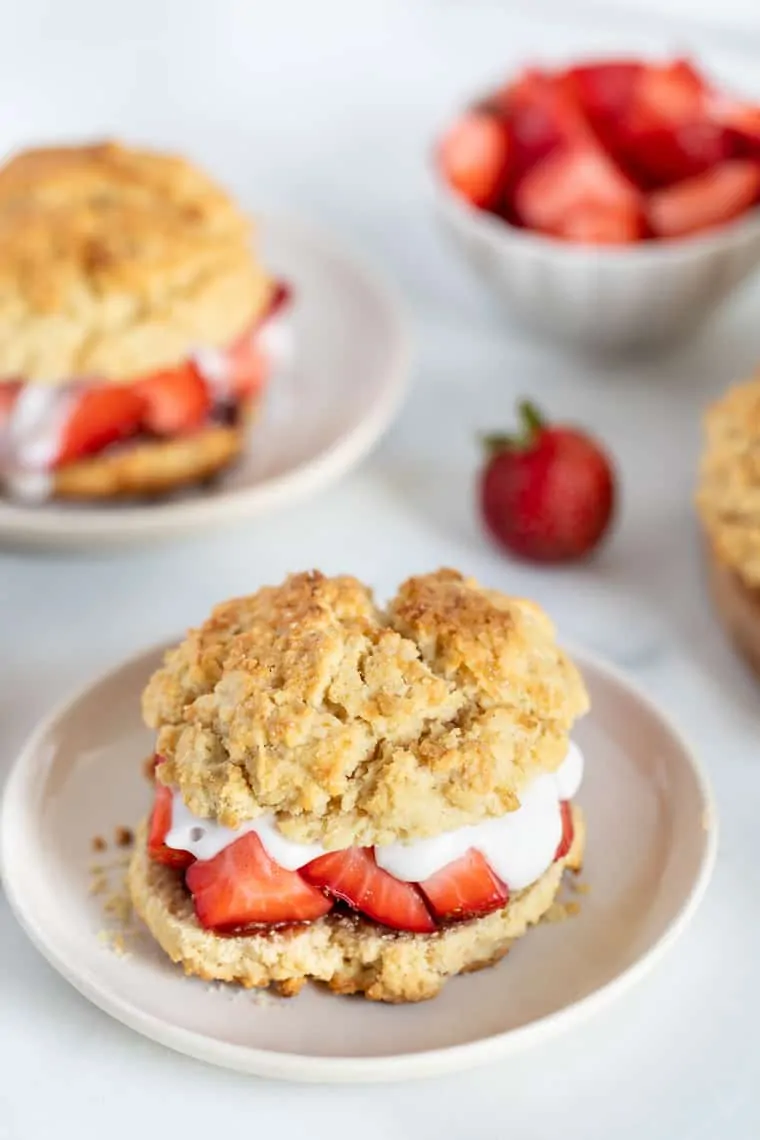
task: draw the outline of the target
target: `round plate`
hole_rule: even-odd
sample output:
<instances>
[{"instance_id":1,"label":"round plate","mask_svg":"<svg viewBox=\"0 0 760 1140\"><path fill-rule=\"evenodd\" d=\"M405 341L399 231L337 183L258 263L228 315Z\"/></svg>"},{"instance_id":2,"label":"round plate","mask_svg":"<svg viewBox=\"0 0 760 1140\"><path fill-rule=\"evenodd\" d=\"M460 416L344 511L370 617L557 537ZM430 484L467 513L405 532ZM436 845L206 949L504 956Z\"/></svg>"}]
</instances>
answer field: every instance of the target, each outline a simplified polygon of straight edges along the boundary
<instances>
[{"instance_id":1,"label":"round plate","mask_svg":"<svg viewBox=\"0 0 760 1140\"><path fill-rule=\"evenodd\" d=\"M283 320L292 349L277 359L262 410L251 432L246 454L234 469L223 476L212 488L190 490L178 496L146 504L100 506L57 504L26 506L0 499L0 539L50 547L137 541L166 536L261 513L314 492L346 472L364 456L387 427L401 401L409 369L409 347L400 305L386 285L323 235L302 223L266 215L258 220L260 256L273 275L293 286L293 302Z\"/></svg>"},{"instance_id":2,"label":"round plate","mask_svg":"<svg viewBox=\"0 0 760 1140\"><path fill-rule=\"evenodd\" d=\"M160 654L155 649L111 672L56 710L29 740L8 781L0 823L2 866L9 901L30 937L52 964L90 1000L132 1028L177 1050L217 1064L265 1076L318 1081L362 1081L419 1077L464 1068L512 1053L571 1026L639 980L683 930L706 888L716 852L716 822L710 790L689 749L653 706L612 669L577 652L590 691L593 712L579 724L576 737L586 756L586 775L580 799L587 816L588 846L579 913L563 923L543 925L524 936L500 965L450 981L439 998L419 1005L384 1006L307 987L296 999L276 999L230 986L185 978L139 925L121 957L103 936L103 895L91 894L93 858L107 863L116 853L94 856L90 845L95 834L110 837L118 825L134 825L149 807L150 789L141 772L141 760L151 752L152 736L139 723L139 695Z\"/></svg>"}]
</instances>

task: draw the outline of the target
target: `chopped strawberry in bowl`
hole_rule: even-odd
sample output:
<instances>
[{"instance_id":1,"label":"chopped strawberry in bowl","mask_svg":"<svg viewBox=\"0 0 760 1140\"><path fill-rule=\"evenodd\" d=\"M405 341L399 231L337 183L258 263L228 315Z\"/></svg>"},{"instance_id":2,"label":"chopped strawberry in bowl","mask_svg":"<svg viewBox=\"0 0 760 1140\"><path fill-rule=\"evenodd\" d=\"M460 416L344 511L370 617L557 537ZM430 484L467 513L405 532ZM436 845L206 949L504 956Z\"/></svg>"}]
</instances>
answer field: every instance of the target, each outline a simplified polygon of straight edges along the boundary
<instances>
[{"instance_id":1,"label":"chopped strawberry in bowl","mask_svg":"<svg viewBox=\"0 0 760 1140\"><path fill-rule=\"evenodd\" d=\"M454 118L436 142L433 167L437 211L449 238L512 312L542 333L592 349L647 349L683 336L705 319L760 262L760 105L728 95L690 59L650 61L632 58L581 62L565 67L527 68Z\"/></svg>"}]
</instances>

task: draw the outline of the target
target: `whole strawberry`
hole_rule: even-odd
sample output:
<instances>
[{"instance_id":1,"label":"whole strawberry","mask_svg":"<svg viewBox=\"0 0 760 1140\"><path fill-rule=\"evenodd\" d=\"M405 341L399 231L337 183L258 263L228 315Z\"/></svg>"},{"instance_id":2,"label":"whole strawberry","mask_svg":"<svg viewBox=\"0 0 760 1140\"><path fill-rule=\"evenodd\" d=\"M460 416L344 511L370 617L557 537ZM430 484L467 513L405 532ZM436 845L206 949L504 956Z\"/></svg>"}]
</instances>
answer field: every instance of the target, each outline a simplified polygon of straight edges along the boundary
<instances>
[{"instance_id":1,"label":"whole strawberry","mask_svg":"<svg viewBox=\"0 0 760 1140\"><path fill-rule=\"evenodd\" d=\"M599 543L609 526L615 503L615 479L610 460L597 442L578 428L547 424L538 410L528 401L517 405L522 428L517 436L498 435L485 437L488 458L480 479L480 504L485 523L496 540L512 553L527 560L546 563L572 561L588 555Z\"/></svg>"}]
</instances>

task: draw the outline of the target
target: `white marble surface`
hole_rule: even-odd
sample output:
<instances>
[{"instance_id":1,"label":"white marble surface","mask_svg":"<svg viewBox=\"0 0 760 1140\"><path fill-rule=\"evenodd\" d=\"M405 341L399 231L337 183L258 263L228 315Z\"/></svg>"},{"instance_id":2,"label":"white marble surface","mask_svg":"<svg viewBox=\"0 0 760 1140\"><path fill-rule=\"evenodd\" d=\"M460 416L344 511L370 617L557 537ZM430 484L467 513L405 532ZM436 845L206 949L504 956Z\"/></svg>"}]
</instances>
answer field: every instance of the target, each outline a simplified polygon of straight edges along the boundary
<instances>
[{"instance_id":1,"label":"white marble surface","mask_svg":"<svg viewBox=\"0 0 760 1140\"><path fill-rule=\"evenodd\" d=\"M645 985L573 1036L497 1068L426 1085L344 1090L276 1086L205 1067L148 1043L89 1006L36 955L0 900L0 1139L71 1137L201 1136L264 1132L283 1137L499 1138L585 1140L724 1136L746 1140L760 1135L759 980L760 937L758 691L722 640L706 604L690 502L701 404L760 356L759 293L747 294L676 358L656 364L611 368L571 361L506 327L476 286L440 245L429 216L423 158L432 129L460 95L524 56L611 46L695 47L752 86L755 42L643 19L543 3L530 18L506 3L423 2L212 4L134 0L127 5L29 0L5 11L0 44L0 148L35 139L112 130L185 148L216 167L250 203L288 207L327 223L393 274L407 296L418 338L418 368L405 413L372 459L341 485L309 504L225 533L117 556L35 557L0 552L0 774L35 721L57 697L127 653L199 620L212 602L302 567L352 571L387 591L404 575L444 563L461 567L494 585L533 595L553 613L563 633L611 657L657 698L696 742L713 777L722 818L722 847L715 880L703 909L685 939ZM624 496L616 534L599 561L582 569L540 572L504 561L482 538L471 505L476 431L508 421L515 395L526 392L599 431L619 458Z\"/></svg>"}]
</instances>

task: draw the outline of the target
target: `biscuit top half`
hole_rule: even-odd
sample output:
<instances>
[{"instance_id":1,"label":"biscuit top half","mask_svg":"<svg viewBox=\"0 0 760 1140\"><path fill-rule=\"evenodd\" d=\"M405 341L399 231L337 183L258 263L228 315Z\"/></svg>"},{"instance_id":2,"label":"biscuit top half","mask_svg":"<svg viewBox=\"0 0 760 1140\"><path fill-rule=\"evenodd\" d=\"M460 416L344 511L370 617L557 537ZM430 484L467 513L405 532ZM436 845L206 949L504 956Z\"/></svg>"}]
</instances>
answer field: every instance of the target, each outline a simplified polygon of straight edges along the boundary
<instances>
[{"instance_id":1,"label":"biscuit top half","mask_svg":"<svg viewBox=\"0 0 760 1140\"><path fill-rule=\"evenodd\" d=\"M760 587L760 377L733 387L709 408L705 416L705 441L700 468L697 507L711 546L716 556L739 575L746 585L752 588Z\"/></svg>"},{"instance_id":2,"label":"biscuit top half","mask_svg":"<svg viewBox=\"0 0 760 1140\"><path fill-rule=\"evenodd\" d=\"M328 848L381 844L431 836L516 809L525 783L538 773L556 769L564 758L573 721L587 709L588 699L578 670L556 644L552 624L537 605L488 590L450 569L407 580L384 612L377 608L369 589L352 577L327 578L316 572L291 576L282 584L218 606L208 621L168 654L144 692L143 709L147 724L158 730L156 750L166 760L157 768L160 780L178 787L191 812L233 827L267 812L274 812L281 832L295 841L323 843Z\"/></svg>"},{"instance_id":3,"label":"biscuit top half","mask_svg":"<svg viewBox=\"0 0 760 1140\"><path fill-rule=\"evenodd\" d=\"M266 306L272 285L251 254L249 222L225 192L203 173L182 158L106 144L31 150L18 154L0 168L0 378L59 383L72 378L127 380L179 364L195 346L228 346Z\"/></svg>"}]
</instances>

